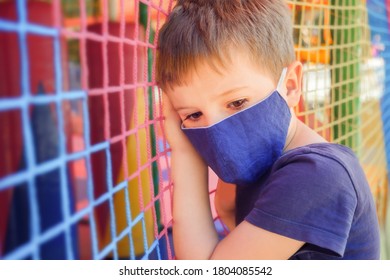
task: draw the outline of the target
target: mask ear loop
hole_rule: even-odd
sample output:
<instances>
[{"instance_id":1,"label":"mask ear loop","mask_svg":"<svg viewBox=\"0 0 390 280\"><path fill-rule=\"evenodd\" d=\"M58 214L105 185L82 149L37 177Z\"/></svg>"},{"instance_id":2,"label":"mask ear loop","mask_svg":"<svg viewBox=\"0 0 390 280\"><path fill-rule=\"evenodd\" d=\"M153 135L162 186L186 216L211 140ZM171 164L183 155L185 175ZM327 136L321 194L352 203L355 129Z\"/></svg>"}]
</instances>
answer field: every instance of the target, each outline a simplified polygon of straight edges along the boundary
<instances>
[{"instance_id":1,"label":"mask ear loop","mask_svg":"<svg viewBox=\"0 0 390 280\"><path fill-rule=\"evenodd\" d=\"M276 90L279 92L280 92L281 88L286 76L287 72L287 67L286 67L284 68L283 68L280 78L278 82Z\"/></svg>"}]
</instances>

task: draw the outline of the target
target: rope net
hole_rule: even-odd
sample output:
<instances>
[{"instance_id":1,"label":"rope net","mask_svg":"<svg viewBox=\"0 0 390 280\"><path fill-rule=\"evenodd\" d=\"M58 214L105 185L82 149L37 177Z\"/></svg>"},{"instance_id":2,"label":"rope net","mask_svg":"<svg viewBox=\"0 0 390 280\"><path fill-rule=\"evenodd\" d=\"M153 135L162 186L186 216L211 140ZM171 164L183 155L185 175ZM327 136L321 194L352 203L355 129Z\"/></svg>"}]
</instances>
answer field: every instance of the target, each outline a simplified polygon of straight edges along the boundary
<instances>
[{"instance_id":1,"label":"rope net","mask_svg":"<svg viewBox=\"0 0 390 280\"><path fill-rule=\"evenodd\" d=\"M0 166L0 259L174 259L171 231L172 222L171 209L172 185L170 178L170 153L162 128L162 115L160 95L154 80L154 61L158 31L172 7L173 0L87 0L83 1L37 0L0 0L0 153L4 156ZM294 39L297 58L303 62L305 72L303 97L296 113L300 118L329 140L350 146L358 155L366 172L376 201L379 218L384 224L387 190L387 173L384 140L390 133L386 114L390 85L385 73L390 65L390 48L388 20L389 7L382 1L332 0L287 1L291 9L294 25ZM216 227L222 236L227 233L214 208L216 176L210 171L210 198Z\"/></svg>"},{"instance_id":2,"label":"rope net","mask_svg":"<svg viewBox=\"0 0 390 280\"><path fill-rule=\"evenodd\" d=\"M386 159L381 109L381 101L385 93L385 71L388 66L385 62L383 56L389 32L389 27L385 25L384 34L379 34L371 31L369 17L379 17L371 12L375 1L344 0L306 0L302 1L287 1L292 8L294 19L294 38L297 58L304 63L304 80L303 97L296 113L301 119L328 140L348 146L357 154L364 169L377 203L379 218L383 222L388 189ZM383 16L382 20L387 21L385 1L376 1Z\"/></svg>"}]
</instances>

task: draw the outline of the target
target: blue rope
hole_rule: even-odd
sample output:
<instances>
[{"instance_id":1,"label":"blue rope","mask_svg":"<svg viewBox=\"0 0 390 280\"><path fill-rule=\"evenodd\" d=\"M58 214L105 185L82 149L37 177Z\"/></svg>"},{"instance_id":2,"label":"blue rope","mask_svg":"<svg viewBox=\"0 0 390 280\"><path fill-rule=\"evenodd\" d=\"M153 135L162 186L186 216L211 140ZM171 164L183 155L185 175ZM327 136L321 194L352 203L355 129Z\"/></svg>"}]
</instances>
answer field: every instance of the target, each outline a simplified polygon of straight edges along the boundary
<instances>
[{"instance_id":1,"label":"blue rope","mask_svg":"<svg viewBox=\"0 0 390 280\"><path fill-rule=\"evenodd\" d=\"M93 202L94 200L93 185L91 163L91 154L92 150L90 138L90 131L89 114L87 101L83 100L82 106L83 112L83 120L84 118L83 125L84 133L85 151L91 151L86 153L85 157L86 159L87 181L87 193L89 202ZM91 235L92 259L97 259L98 251L98 244L97 229L93 209L89 211L90 233ZM99 150L103 149L107 146L105 143L98 145L94 147L99 146Z\"/></svg>"},{"instance_id":2,"label":"blue rope","mask_svg":"<svg viewBox=\"0 0 390 280\"><path fill-rule=\"evenodd\" d=\"M4 190L11 187L13 185L18 185L29 180L29 178L33 178L39 175L45 174L55 170L61 167L65 162L69 162L84 158L92 153L97 152L103 150L107 147L107 143L100 143L95 145L89 149L71 154L67 154L62 158L58 158L45 162L26 171L20 171L4 178L0 182L0 191Z\"/></svg>"},{"instance_id":3,"label":"blue rope","mask_svg":"<svg viewBox=\"0 0 390 280\"><path fill-rule=\"evenodd\" d=\"M381 102L382 119L385 142L386 153L387 157L387 167L388 173L390 170L390 38L389 19L386 13L386 2L383 0L368 0L367 3L368 16L370 25L371 32L371 36L380 35L381 37L381 41L384 45L385 49L380 55L385 61L385 70L384 93Z\"/></svg>"},{"instance_id":4,"label":"blue rope","mask_svg":"<svg viewBox=\"0 0 390 280\"><path fill-rule=\"evenodd\" d=\"M29 79L30 75L29 70L29 60L27 47L25 27L27 26L27 17L26 0L17 0L17 10L20 29L18 33L18 36L20 48L21 84L22 96L26 98L31 94L29 91L30 80ZM30 215L31 224L30 225L30 232L32 255L32 259L38 259L40 258L38 239L40 228L40 223L39 212L37 203L36 186L34 178L30 171L28 173L28 185L29 203L31 208ZM25 151L26 152L27 170L32 170L35 166L36 161L33 149L34 145L31 128L29 125L30 121L28 104L26 102L22 108L22 127Z\"/></svg>"},{"instance_id":5,"label":"blue rope","mask_svg":"<svg viewBox=\"0 0 390 280\"><path fill-rule=\"evenodd\" d=\"M3 111L7 111L17 109L21 109L25 106L32 105L47 105L59 101L74 100L81 99L85 98L86 93L82 91L73 91L71 92L67 92L66 95L57 96L53 95L44 95L30 96L14 98L1 98L0 108L0 112Z\"/></svg>"},{"instance_id":6,"label":"blue rope","mask_svg":"<svg viewBox=\"0 0 390 280\"><path fill-rule=\"evenodd\" d=\"M126 181L125 193L125 197L126 197L125 201L126 209L126 220L128 225L132 224L131 223L131 209L129 197L129 194L128 185ZM130 255L130 259L135 260L136 258L133 239L131 227L129 226L128 228L123 231L128 231L129 245Z\"/></svg>"},{"instance_id":7,"label":"blue rope","mask_svg":"<svg viewBox=\"0 0 390 280\"><path fill-rule=\"evenodd\" d=\"M21 185L26 185L28 202L29 236L28 241L5 253L4 259L22 259L26 258L39 259L45 257L43 245L63 236L59 243L62 247L63 258L76 260L79 256L75 245L77 241L72 228L85 217L89 218L92 259L102 259L111 254L115 260L119 258L118 243L125 238L129 239L130 260L140 258L135 251L135 242L133 234L133 228L140 223L142 227L144 251L143 258L148 258L156 251L157 258L161 260L160 243L156 238L149 248L148 241L145 213L138 213L135 218L131 212L131 206L129 184L126 179L114 186L111 159L110 143L106 141L97 144L91 145L88 101L88 94L83 90L73 90L65 92L63 86L63 77L61 41L59 29L28 22L27 0L17 0L17 21L0 19L0 32L16 33L18 37L20 65L20 81L21 95L17 97L1 98L0 107L0 113L15 110L20 111L23 144L25 163L25 168L0 179L0 191L12 190ZM31 84L30 61L27 38L31 34L52 39L55 93L34 95L30 92ZM58 152L53 157L42 160L36 154L35 149L38 139L34 139L34 131L32 125L31 107L47 107L54 104L57 117L55 128L58 137L56 145ZM70 153L66 149L66 136L63 103L77 101L82 103L84 150ZM37 178L58 171L59 197L58 206L60 217L53 225L42 226L45 221L39 199L42 194ZM88 206L72 214L71 181L68 176L67 164L81 159L85 160L87 175L86 182L87 188ZM98 198L94 198L94 187L92 175L91 154L105 151L106 161L106 179L108 190ZM97 219L95 212L96 207L108 201L110 222L109 227L111 238L107 246L100 250L99 245ZM117 232L114 201L115 193L125 190L125 215L127 226L121 232Z\"/></svg>"},{"instance_id":8,"label":"blue rope","mask_svg":"<svg viewBox=\"0 0 390 280\"><path fill-rule=\"evenodd\" d=\"M17 22L0 19L0 31L17 33L19 45L21 97L2 98L0 104L0 112L14 110L20 110L24 152L26 161L26 169L9 175L0 180L0 191L10 189L15 186L27 183L27 192L29 207L29 238L27 243L20 245L3 257L7 259L19 259L31 257L35 259L42 259L41 245L52 240L62 234L65 236L64 257L73 260L76 256L73 245L75 241L71 234L71 227L87 214L93 212L93 206L87 208L88 212L82 211L71 216L71 202L69 196L69 185L67 171L67 162L88 156L95 150L106 149L108 145L99 145L81 152L67 155L66 146L66 138L64 128L64 122L62 106L64 101L81 100L84 105L84 124L87 128L86 138L88 138L89 130L86 93L82 91L63 92L61 58L61 44L59 31L56 29L27 22L27 0L17 0ZM28 52L27 33L53 38L53 53L55 85L56 91L54 95L41 95L33 96L30 90L30 60ZM53 159L38 164L34 149L35 145L31 123L30 106L35 105L47 105L55 104L58 126L58 156ZM42 232L39 201L37 191L39 187L36 182L37 176L59 169L60 205L62 217L60 223ZM21 224L26 221L16 221ZM90 141L85 141L88 146ZM89 187L93 187L90 182Z\"/></svg>"},{"instance_id":9,"label":"blue rope","mask_svg":"<svg viewBox=\"0 0 390 280\"><path fill-rule=\"evenodd\" d=\"M57 104L56 104L59 134L59 157L63 162L60 167L60 178L62 210L62 214L64 222L67 226L65 229L65 243L66 255L67 259L74 259L75 255L72 244L72 238L70 233L70 229L71 225L69 222L69 217L71 213L69 197L68 196L69 193L67 189L70 185L68 181L66 160L65 160L67 152L66 151L66 140L64 122L63 114L62 109L62 100L57 98ZM59 96L63 94L62 91L63 87L62 82L61 55L60 39L58 32L57 32L54 38L54 55L55 77L56 96Z\"/></svg>"},{"instance_id":10,"label":"blue rope","mask_svg":"<svg viewBox=\"0 0 390 280\"><path fill-rule=\"evenodd\" d=\"M107 181L109 200L109 206L110 210L109 212L111 217L110 218L110 224L111 238L112 240L116 240L116 225L115 212L114 203L113 201L114 195L112 183L113 182L112 175L111 160L111 156L109 146L106 150L106 157L107 167L106 165L107 170L106 171ZM114 259L118 259L118 252L116 244L117 242L112 241L111 243L115 243L112 245L113 249L113 257Z\"/></svg>"}]
</instances>

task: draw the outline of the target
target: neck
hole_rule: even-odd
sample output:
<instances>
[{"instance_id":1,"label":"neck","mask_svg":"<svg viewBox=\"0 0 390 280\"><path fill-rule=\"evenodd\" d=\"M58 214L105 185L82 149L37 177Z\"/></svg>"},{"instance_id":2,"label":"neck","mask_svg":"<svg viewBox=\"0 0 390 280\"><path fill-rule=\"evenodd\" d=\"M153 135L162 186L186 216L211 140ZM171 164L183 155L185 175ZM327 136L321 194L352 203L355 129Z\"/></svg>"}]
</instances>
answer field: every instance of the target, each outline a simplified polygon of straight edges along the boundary
<instances>
[{"instance_id":1,"label":"neck","mask_svg":"<svg viewBox=\"0 0 390 280\"><path fill-rule=\"evenodd\" d=\"M328 141L321 136L298 119L293 114L288 134L283 152L299 147L315 143L323 143Z\"/></svg>"},{"instance_id":2,"label":"neck","mask_svg":"<svg viewBox=\"0 0 390 280\"><path fill-rule=\"evenodd\" d=\"M293 148L294 147L293 142L294 144L294 140L297 134L298 128L298 121L295 115L296 114L292 114L290 125L287 136L285 146L283 150L285 152Z\"/></svg>"}]
</instances>

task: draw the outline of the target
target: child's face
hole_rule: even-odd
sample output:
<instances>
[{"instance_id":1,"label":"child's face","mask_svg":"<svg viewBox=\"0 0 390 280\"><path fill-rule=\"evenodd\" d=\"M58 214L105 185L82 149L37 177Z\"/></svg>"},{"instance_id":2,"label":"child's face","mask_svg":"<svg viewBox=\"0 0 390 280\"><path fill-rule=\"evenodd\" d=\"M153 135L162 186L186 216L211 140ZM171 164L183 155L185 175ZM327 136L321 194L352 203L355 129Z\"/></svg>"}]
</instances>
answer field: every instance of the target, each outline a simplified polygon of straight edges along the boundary
<instances>
[{"instance_id":1,"label":"child's face","mask_svg":"<svg viewBox=\"0 0 390 280\"><path fill-rule=\"evenodd\" d=\"M185 127L203 127L212 125L225 118L260 101L266 97L276 89L276 83L268 72L255 67L245 56L237 54L232 60L232 63L218 73L214 70L207 63L199 66L192 76L187 79L185 85L177 86L172 90L167 93L173 106L179 115Z\"/></svg>"}]
</instances>

